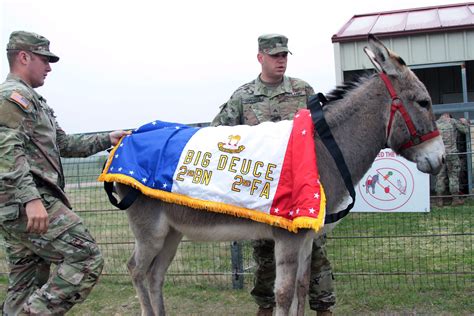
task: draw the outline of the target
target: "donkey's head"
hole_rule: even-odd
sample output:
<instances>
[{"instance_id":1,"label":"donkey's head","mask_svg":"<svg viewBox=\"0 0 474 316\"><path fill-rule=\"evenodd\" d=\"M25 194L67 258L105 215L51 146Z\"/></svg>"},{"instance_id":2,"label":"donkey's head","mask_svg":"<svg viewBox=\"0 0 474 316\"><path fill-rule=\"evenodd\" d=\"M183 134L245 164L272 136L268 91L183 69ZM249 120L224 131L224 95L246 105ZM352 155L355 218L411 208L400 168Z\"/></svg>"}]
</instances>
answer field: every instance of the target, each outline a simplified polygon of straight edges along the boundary
<instances>
[{"instance_id":1,"label":"donkey's head","mask_svg":"<svg viewBox=\"0 0 474 316\"><path fill-rule=\"evenodd\" d=\"M402 58L389 50L373 35L369 35L368 46L364 50L375 67L391 96L391 109L387 112L386 119L387 146L410 161L417 163L417 168L422 172L435 174L439 172L444 161L445 153L444 145L436 126L432 108L431 98L425 86L406 65Z\"/></svg>"}]
</instances>

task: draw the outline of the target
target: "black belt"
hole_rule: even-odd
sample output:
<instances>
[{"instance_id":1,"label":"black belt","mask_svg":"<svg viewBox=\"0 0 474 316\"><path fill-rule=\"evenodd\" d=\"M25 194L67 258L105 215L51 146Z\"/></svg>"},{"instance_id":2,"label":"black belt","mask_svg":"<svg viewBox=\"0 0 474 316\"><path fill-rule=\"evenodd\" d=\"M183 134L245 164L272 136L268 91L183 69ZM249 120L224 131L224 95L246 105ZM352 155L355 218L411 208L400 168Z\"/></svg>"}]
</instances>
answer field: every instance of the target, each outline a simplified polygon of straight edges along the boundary
<instances>
[{"instance_id":1,"label":"black belt","mask_svg":"<svg viewBox=\"0 0 474 316\"><path fill-rule=\"evenodd\" d=\"M328 101L322 93L318 93L317 95L310 96L307 107L310 111L315 128L322 141L335 161L338 169L344 181L346 187L352 199L352 201L345 209L334 214L327 214L325 218L325 224L337 222L348 214L353 207L355 202L355 192L350 172L344 159L343 155L332 134L330 128L325 119L323 114L322 107Z\"/></svg>"},{"instance_id":2,"label":"black belt","mask_svg":"<svg viewBox=\"0 0 474 316\"><path fill-rule=\"evenodd\" d=\"M140 191L130 186L129 189L129 193L128 191L126 195L119 203L117 199L113 194L114 190L114 182L105 182L104 180L104 189L108 197L111 204L116 207L122 210L128 209L135 201L139 195ZM102 169L104 170L107 162L107 160L106 160Z\"/></svg>"},{"instance_id":3,"label":"black belt","mask_svg":"<svg viewBox=\"0 0 474 316\"><path fill-rule=\"evenodd\" d=\"M114 190L114 182L104 182L104 189L106 192L110 202L113 205L121 210L124 210L129 208L134 202L137 198L140 192L140 191L132 187L129 187L129 191L123 199L119 202L118 201L113 194Z\"/></svg>"}]
</instances>

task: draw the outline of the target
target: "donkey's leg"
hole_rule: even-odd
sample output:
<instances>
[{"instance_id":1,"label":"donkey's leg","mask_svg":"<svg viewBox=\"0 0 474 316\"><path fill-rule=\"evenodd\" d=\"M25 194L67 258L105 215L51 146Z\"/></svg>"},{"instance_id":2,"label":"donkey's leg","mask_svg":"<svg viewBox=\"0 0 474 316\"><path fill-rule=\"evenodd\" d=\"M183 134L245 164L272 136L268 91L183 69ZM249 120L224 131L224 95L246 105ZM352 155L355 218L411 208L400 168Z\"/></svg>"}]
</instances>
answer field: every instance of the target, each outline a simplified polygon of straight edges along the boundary
<instances>
[{"instance_id":1,"label":"donkey's leg","mask_svg":"<svg viewBox=\"0 0 474 316\"><path fill-rule=\"evenodd\" d=\"M137 262L142 262L140 253L136 251L137 246L137 242L136 240L135 248L127 264L127 267L132 280L132 283L135 289L140 303L142 314L144 316L150 316L154 315L146 283L146 271L143 271L143 269L137 265Z\"/></svg>"},{"instance_id":2,"label":"donkey's leg","mask_svg":"<svg viewBox=\"0 0 474 316\"><path fill-rule=\"evenodd\" d=\"M159 253L155 258L149 272L149 290L151 302L156 315L165 316L165 310L163 296L163 286L166 272L174 257L183 235L179 232L171 228L170 231L166 237L162 248Z\"/></svg>"},{"instance_id":3,"label":"donkey's leg","mask_svg":"<svg viewBox=\"0 0 474 316\"><path fill-rule=\"evenodd\" d=\"M297 300L297 315L304 315L304 309L307 295L309 287L311 270L311 258L312 250L314 235L314 231L306 231L306 236L301 246L299 254L299 265L298 267L296 284L297 284L296 290Z\"/></svg>"},{"instance_id":4,"label":"donkey's leg","mask_svg":"<svg viewBox=\"0 0 474 316\"><path fill-rule=\"evenodd\" d=\"M296 301L296 279L298 267L299 254L299 250L304 240L299 234L296 234L285 231L279 230L275 237L275 250L276 272L275 286L276 314L277 316L296 315L297 304L292 305L293 301Z\"/></svg>"},{"instance_id":5,"label":"donkey's leg","mask_svg":"<svg viewBox=\"0 0 474 316\"><path fill-rule=\"evenodd\" d=\"M135 236L135 246L133 254L128 263L130 274L139 299L142 311L142 315L155 315L150 298L148 277L154 258L158 255L162 248L164 241L170 230L169 226L164 215L158 207L145 207L142 200L137 200L133 206L127 210L130 227Z\"/></svg>"},{"instance_id":6,"label":"donkey's leg","mask_svg":"<svg viewBox=\"0 0 474 316\"><path fill-rule=\"evenodd\" d=\"M150 298L149 290L148 274L152 264L153 260L156 256L159 250L148 244L136 240L135 248L127 266L131 276L133 284L140 302L142 314L144 316L155 316Z\"/></svg>"}]
</instances>

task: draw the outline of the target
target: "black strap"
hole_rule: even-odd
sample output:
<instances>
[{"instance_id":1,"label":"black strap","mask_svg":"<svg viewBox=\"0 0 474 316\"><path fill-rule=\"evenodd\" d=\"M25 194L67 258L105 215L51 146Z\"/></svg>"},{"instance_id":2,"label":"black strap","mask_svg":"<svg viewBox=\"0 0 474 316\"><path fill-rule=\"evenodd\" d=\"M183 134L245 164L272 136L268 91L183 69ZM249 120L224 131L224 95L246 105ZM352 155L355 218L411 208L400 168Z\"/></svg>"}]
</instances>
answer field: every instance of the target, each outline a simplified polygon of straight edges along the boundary
<instances>
[{"instance_id":1,"label":"black strap","mask_svg":"<svg viewBox=\"0 0 474 316\"><path fill-rule=\"evenodd\" d=\"M135 201L140 193L140 191L132 187L129 187L129 191L123 199L119 202L113 194L114 190L114 182L104 182L104 189L107 194L108 197L111 204L116 207L122 210L128 209ZM104 164L103 171L105 168L105 166L107 162L107 159Z\"/></svg>"},{"instance_id":2,"label":"black strap","mask_svg":"<svg viewBox=\"0 0 474 316\"><path fill-rule=\"evenodd\" d=\"M140 193L140 191L132 187L129 187L129 191L123 199L119 202L118 201L113 194L114 188L114 182L104 182L104 190L105 190L112 205L113 205L121 210L124 210L129 208L135 201Z\"/></svg>"},{"instance_id":3,"label":"black strap","mask_svg":"<svg viewBox=\"0 0 474 316\"><path fill-rule=\"evenodd\" d=\"M343 179L346 187L353 201L343 210L333 214L327 214L325 218L325 223L334 223L346 216L353 207L355 202L355 192L350 173L342 153L331 132L330 128L325 119L323 114L322 107L327 101L325 97L321 92L316 95L310 96L307 107L310 111L315 128L318 134L334 160Z\"/></svg>"}]
</instances>

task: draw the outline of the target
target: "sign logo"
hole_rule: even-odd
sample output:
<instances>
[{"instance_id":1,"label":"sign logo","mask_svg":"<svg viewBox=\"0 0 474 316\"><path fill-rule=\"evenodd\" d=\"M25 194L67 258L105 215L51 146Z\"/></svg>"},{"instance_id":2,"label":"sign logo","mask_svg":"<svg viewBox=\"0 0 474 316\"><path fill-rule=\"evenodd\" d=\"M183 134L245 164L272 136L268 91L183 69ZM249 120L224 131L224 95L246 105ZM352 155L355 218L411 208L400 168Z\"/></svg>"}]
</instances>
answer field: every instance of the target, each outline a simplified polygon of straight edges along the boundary
<instances>
[{"instance_id":1,"label":"sign logo","mask_svg":"<svg viewBox=\"0 0 474 316\"><path fill-rule=\"evenodd\" d=\"M356 199L354 210L362 212L382 212L387 211L410 212L425 212L429 211L429 176L422 173L416 169L416 164L408 161L395 153L388 149L381 151L369 170L360 181L357 187L359 199Z\"/></svg>"},{"instance_id":2,"label":"sign logo","mask_svg":"<svg viewBox=\"0 0 474 316\"><path fill-rule=\"evenodd\" d=\"M383 158L375 161L370 170L374 173L370 173L363 178L359 187L360 195L365 201L369 205L377 209L384 210L394 210L404 205L409 200L413 193L414 185L414 180L413 175L409 169L400 161L390 158ZM389 163L390 167L381 165L381 163ZM388 159L390 161L383 161Z\"/></svg>"}]
</instances>

